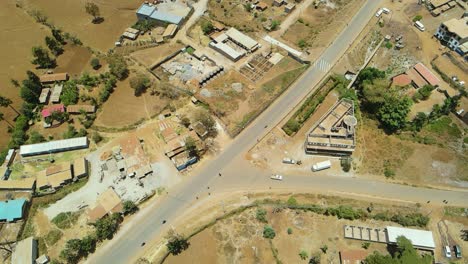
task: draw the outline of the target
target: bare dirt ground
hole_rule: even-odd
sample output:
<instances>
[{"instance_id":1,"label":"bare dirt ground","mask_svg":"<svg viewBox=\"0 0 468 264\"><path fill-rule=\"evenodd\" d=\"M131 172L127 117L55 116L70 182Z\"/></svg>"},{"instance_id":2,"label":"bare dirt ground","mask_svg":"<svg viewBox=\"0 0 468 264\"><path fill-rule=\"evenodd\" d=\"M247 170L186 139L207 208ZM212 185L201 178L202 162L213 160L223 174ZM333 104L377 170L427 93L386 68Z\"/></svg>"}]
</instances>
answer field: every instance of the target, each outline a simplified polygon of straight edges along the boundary
<instances>
[{"instance_id":1,"label":"bare dirt ground","mask_svg":"<svg viewBox=\"0 0 468 264\"><path fill-rule=\"evenodd\" d=\"M142 2L135 0L106 0L95 3L99 6L101 15L105 20L100 24L95 24L91 23L92 17L86 14L84 6L85 2L72 0L63 1L57 0L23 0L28 9L35 9L43 11L54 25L69 33L74 34L86 45L104 52L113 47L115 42L126 28L134 24L137 20L135 12L138 7Z\"/></svg>"},{"instance_id":2,"label":"bare dirt ground","mask_svg":"<svg viewBox=\"0 0 468 264\"><path fill-rule=\"evenodd\" d=\"M271 263L275 262L273 250L277 249L277 257L284 263L307 263L298 256L300 250L305 250L309 256L313 254L321 254L321 263L339 263L339 251L347 249L362 249L362 242L343 238L343 226L347 224L376 227L395 226L395 223L370 220L358 220L352 221L326 216L286 209L273 212L274 206L262 206L267 212L267 224L272 226L276 233L276 237L272 240L272 244L262 237L262 231L265 224L256 219L256 208L250 209L219 221L189 239L190 245L187 250L176 256L169 256L163 263L186 263L194 259L201 260L205 263ZM444 238L438 233L437 223L443 220L447 226L447 231L455 243L462 244L462 253L467 246L462 243L458 235L467 219L461 215L451 216L444 214L444 208L427 205L419 205L379 200L369 200L363 197L355 197L343 194L343 198L311 194L295 194L294 196L299 203L304 203L330 206L337 205L348 205L354 208L365 208L372 202L375 211L406 212L419 212L430 215L431 220L427 228L432 231L436 245L439 249L444 242ZM289 193L252 193L241 195L240 193L215 197L209 202L193 211L187 212L188 216L174 226L176 232L181 234L188 235L216 217L223 215L223 207L218 206L220 201L224 201L226 212L255 201L266 198L274 200L279 199L285 201L293 194ZM153 261L160 261L165 245L159 240L148 245L143 258ZM371 243L370 247L367 251L369 254L376 250L386 254L386 244ZM329 246L326 254L320 253L320 247L325 245ZM435 251L435 260L442 259L442 252ZM292 228L292 234L287 233L288 228Z\"/></svg>"},{"instance_id":3,"label":"bare dirt ground","mask_svg":"<svg viewBox=\"0 0 468 264\"><path fill-rule=\"evenodd\" d=\"M82 46L75 46L70 44L64 46L64 53L57 58L58 67L53 70L56 72L67 72L71 78L79 78L84 71L85 71L91 74L95 72L90 65L90 61L92 57L92 53L86 48ZM104 64L103 60L100 64Z\"/></svg>"},{"instance_id":4,"label":"bare dirt ground","mask_svg":"<svg viewBox=\"0 0 468 264\"><path fill-rule=\"evenodd\" d=\"M33 46L43 42L44 36L49 32L46 28L38 24L21 10L15 7L15 1L0 1L0 16L3 21L0 26L0 37L3 41L0 42L0 57L2 58L0 64L0 94L9 98L13 101L13 106L18 109L22 102L19 96L19 89L15 87L10 83L10 79L21 80L25 78L27 70L34 69L34 65L30 63L32 45ZM0 122L0 145L2 148L7 145L9 138L7 131L7 122ZM5 119L12 123L16 113L8 107L0 110L5 115Z\"/></svg>"},{"instance_id":5,"label":"bare dirt ground","mask_svg":"<svg viewBox=\"0 0 468 264\"><path fill-rule=\"evenodd\" d=\"M130 56L138 61L148 68L152 65L158 62L177 51L178 50L184 47L183 45L176 43L169 43L171 44L166 44L159 46L154 47L133 52Z\"/></svg>"},{"instance_id":6,"label":"bare dirt ground","mask_svg":"<svg viewBox=\"0 0 468 264\"><path fill-rule=\"evenodd\" d=\"M235 70L231 70L222 75L218 78L211 82L197 93L198 97L209 105L214 113L221 119L226 126L229 133L236 134L254 115L278 96L282 90L287 88L287 84L298 77L298 74L302 73L305 69L301 64L289 57L284 57L281 61L265 74L261 79L254 83ZM234 83L241 83L243 87L240 92L235 90L230 86Z\"/></svg>"},{"instance_id":7,"label":"bare dirt ground","mask_svg":"<svg viewBox=\"0 0 468 264\"><path fill-rule=\"evenodd\" d=\"M310 57L314 58L320 54L330 43L359 9L364 1L360 0L347 1L337 0L330 0L319 5L319 8L316 9L313 4L302 8L298 20L288 28L286 32L281 36L284 41L299 49L304 48L311 54ZM300 47L299 41L304 40L304 46Z\"/></svg>"}]
</instances>

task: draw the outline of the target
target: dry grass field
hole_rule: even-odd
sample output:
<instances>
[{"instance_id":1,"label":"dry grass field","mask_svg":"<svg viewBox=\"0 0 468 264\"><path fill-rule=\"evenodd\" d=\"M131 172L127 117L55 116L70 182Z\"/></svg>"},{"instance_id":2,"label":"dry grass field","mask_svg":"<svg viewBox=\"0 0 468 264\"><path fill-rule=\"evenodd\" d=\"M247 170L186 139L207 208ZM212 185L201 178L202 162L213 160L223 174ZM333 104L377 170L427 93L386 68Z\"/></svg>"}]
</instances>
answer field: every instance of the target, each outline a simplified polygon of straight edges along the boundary
<instances>
[{"instance_id":1,"label":"dry grass field","mask_svg":"<svg viewBox=\"0 0 468 264\"><path fill-rule=\"evenodd\" d=\"M167 101L161 99L157 96L153 96L148 92L145 93L137 97L134 95L134 91L129 84L130 77L121 82L118 82L114 92L112 93L107 102L103 105L102 109L98 114L97 118L94 125L115 128L120 128L124 126L131 125L145 118L149 118L160 112L166 105Z\"/></svg>"},{"instance_id":2,"label":"dry grass field","mask_svg":"<svg viewBox=\"0 0 468 264\"><path fill-rule=\"evenodd\" d=\"M25 72L35 68L30 62L31 56L31 48L38 43L43 43L45 34L48 34L48 29L38 24L21 10L16 7L14 1L9 0L7 1L0 1L0 17L3 21L0 25L0 58L0 94L9 98L13 101L13 107L18 108L22 102L19 96L19 90L10 83L10 79L22 80L26 76ZM9 140L7 132L7 123L2 121L0 124L0 147L5 147ZM15 112L8 108L2 108L0 111L5 114L5 119L12 123L15 116Z\"/></svg>"},{"instance_id":3,"label":"dry grass field","mask_svg":"<svg viewBox=\"0 0 468 264\"><path fill-rule=\"evenodd\" d=\"M359 9L364 1L360 0L345 1L341 0L333 0L321 5L316 9L313 4L305 8L301 11L299 19L286 31L282 38L293 45L303 48L316 49L326 48L328 45L342 29ZM299 42L304 42L300 44Z\"/></svg>"},{"instance_id":4,"label":"dry grass field","mask_svg":"<svg viewBox=\"0 0 468 264\"><path fill-rule=\"evenodd\" d=\"M100 7L100 12L105 21L100 24L95 24L91 23L91 16L86 14L84 6L87 1L81 0L24 0L27 8L39 10L46 14L51 22L56 26L67 32L74 34L86 45L104 52L113 47L115 42L126 28L134 24L137 21L135 13L136 10L142 2L137 0L104 0L95 3Z\"/></svg>"}]
</instances>

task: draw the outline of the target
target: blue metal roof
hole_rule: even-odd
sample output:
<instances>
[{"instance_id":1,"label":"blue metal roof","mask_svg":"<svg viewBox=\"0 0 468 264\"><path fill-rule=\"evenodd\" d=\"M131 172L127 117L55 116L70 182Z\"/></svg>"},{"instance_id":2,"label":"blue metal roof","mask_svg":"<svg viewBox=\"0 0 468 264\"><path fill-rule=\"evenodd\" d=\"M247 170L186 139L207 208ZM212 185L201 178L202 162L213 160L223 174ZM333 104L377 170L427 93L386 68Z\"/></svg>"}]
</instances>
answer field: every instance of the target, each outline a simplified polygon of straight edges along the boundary
<instances>
[{"instance_id":1,"label":"blue metal roof","mask_svg":"<svg viewBox=\"0 0 468 264\"><path fill-rule=\"evenodd\" d=\"M21 219L23 216L23 207L26 202L26 199L22 198L20 199L4 201L0 202L0 220L6 220L7 222L11 222L17 219Z\"/></svg>"},{"instance_id":2,"label":"blue metal roof","mask_svg":"<svg viewBox=\"0 0 468 264\"><path fill-rule=\"evenodd\" d=\"M163 12L158 10L155 10L150 16L150 18L157 20L168 22L174 24L179 24L183 19L183 17L168 13Z\"/></svg>"},{"instance_id":3,"label":"blue metal roof","mask_svg":"<svg viewBox=\"0 0 468 264\"><path fill-rule=\"evenodd\" d=\"M137 10L137 14L143 15L146 16L150 16L155 10L156 9L155 6L150 6L147 4L142 4L142 6Z\"/></svg>"}]
</instances>

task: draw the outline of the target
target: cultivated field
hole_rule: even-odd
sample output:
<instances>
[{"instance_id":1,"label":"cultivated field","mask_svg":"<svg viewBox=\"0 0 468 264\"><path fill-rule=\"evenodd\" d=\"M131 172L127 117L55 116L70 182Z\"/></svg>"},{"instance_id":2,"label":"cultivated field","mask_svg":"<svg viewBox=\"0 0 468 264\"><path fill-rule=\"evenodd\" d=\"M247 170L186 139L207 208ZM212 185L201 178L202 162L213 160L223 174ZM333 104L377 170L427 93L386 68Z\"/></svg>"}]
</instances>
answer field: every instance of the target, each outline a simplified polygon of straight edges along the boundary
<instances>
[{"instance_id":1,"label":"cultivated field","mask_svg":"<svg viewBox=\"0 0 468 264\"><path fill-rule=\"evenodd\" d=\"M126 28L134 24L137 21L135 13L136 10L142 2L137 0L108 0L100 1L96 3L99 6L101 15L105 20L100 24L95 24L91 23L92 17L85 12L84 6L86 1L66 0L24 0L25 8L40 10L49 17L50 22L67 32L74 34L86 45L104 52L113 47L115 42Z\"/></svg>"}]
</instances>

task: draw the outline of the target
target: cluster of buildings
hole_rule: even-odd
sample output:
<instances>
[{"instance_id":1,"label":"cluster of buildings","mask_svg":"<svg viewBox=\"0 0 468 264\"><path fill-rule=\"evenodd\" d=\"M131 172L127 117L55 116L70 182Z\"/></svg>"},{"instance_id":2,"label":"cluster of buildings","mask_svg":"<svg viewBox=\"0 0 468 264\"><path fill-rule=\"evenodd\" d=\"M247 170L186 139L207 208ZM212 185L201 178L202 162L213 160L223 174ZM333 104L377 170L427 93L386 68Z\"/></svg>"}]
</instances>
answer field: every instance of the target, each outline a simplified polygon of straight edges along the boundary
<instances>
[{"instance_id":1,"label":"cluster of buildings","mask_svg":"<svg viewBox=\"0 0 468 264\"><path fill-rule=\"evenodd\" d=\"M354 104L352 100L346 99L342 99L334 104L313 126L307 134L304 146L305 152L308 154L317 154L337 156L348 156L352 154L355 149L356 142L355 135L355 128L357 124L357 120L354 115Z\"/></svg>"},{"instance_id":2,"label":"cluster of buildings","mask_svg":"<svg viewBox=\"0 0 468 264\"><path fill-rule=\"evenodd\" d=\"M223 55L233 61L237 61L248 53L252 53L260 47L260 44L255 40L232 27L225 31L220 31L213 34L210 37L212 40L209 45L212 48L216 50Z\"/></svg>"},{"instance_id":3,"label":"cluster of buildings","mask_svg":"<svg viewBox=\"0 0 468 264\"><path fill-rule=\"evenodd\" d=\"M5 177L0 182L0 190L13 191L24 191L33 192L37 189L39 191L50 189L56 190L71 182L88 175L88 164L85 158L79 158L70 163L55 165L51 166L44 170L39 172L33 177L29 177L20 179L12 180ZM40 155L45 155L67 151L88 148L89 144L87 137L80 137L78 138L74 138L47 142L27 145L21 145L19 152L19 159L26 159ZM6 172L11 170L7 167L11 165L16 155L16 150L10 150L11 155L2 166L6 168ZM49 158L38 158L41 160L49 160Z\"/></svg>"},{"instance_id":4,"label":"cluster of buildings","mask_svg":"<svg viewBox=\"0 0 468 264\"><path fill-rule=\"evenodd\" d=\"M397 75L392 78L392 85L399 87L411 86L417 89L421 88L426 85L430 85L436 88L440 85L440 81L436 75L431 71L422 63L418 63L412 67L404 73Z\"/></svg>"},{"instance_id":5,"label":"cluster of buildings","mask_svg":"<svg viewBox=\"0 0 468 264\"><path fill-rule=\"evenodd\" d=\"M46 74L39 76L40 81L44 88L41 91L39 98L39 103L45 105L41 113L41 114L44 119L44 127L50 127L53 121L47 120L54 112L62 113L66 111L71 114L78 114L84 111L86 113L93 113L96 111L96 107L93 105L70 105L66 107L62 104L60 104L60 97L62 93L63 87L63 82L67 81L69 77L68 73L56 73L52 74Z\"/></svg>"},{"instance_id":6,"label":"cluster of buildings","mask_svg":"<svg viewBox=\"0 0 468 264\"><path fill-rule=\"evenodd\" d=\"M159 1L159 0L152 3L143 3L139 8L136 13L138 20L148 20L152 21L161 25L169 24L182 25L188 17L192 9L181 1L171 1L165 0Z\"/></svg>"}]
</instances>

